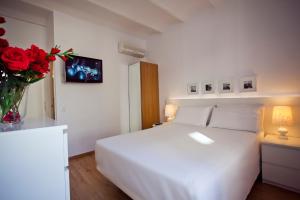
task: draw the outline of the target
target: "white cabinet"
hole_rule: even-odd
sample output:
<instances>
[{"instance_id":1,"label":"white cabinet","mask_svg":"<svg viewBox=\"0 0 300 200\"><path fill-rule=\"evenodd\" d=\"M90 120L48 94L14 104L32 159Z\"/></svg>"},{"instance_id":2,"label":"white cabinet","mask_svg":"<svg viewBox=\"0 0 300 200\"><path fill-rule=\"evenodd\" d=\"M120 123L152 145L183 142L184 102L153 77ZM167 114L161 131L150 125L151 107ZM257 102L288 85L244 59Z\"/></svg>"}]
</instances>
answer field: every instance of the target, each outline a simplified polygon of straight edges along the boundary
<instances>
[{"instance_id":1,"label":"white cabinet","mask_svg":"<svg viewBox=\"0 0 300 200\"><path fill-rule=\"evenodd\" d=\"M66 125L57 125L54 121L46 120L47 121L31 122L25 122L20 130L5 132L0 132L0 199L7 200L70 200L69 183L68 154Z\"/></svg>"},{"instance_id":2,"label":"white cabinet","mask_svg":"<svg viewBox=\"0 0 300 200\"><path fill-rule=\"evenodd\" d=\"M269 183L289 189L294 190L292 191L300 192L300 138L291 138L291 137L287 140L281 140L277 138L278 136L273 135L269 135L263 140L262 147L262 167L263 181Z\"/></svg>"}]
</instances>

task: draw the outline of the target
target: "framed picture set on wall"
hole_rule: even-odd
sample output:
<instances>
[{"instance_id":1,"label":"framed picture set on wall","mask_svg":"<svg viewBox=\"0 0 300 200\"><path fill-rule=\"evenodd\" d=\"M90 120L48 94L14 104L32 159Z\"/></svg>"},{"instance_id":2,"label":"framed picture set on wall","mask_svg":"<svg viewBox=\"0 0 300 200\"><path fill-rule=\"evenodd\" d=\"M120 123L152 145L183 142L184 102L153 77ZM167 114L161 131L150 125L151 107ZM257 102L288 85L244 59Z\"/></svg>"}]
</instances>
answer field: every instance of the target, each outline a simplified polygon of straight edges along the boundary
<instances>
[{"instance_id":1,"label":"framed picture set on wall","mask_svg":"<svg viewBox=\"0 0 300 200\"><path fill-rule=\"evenodd\" d=\"M223 80L219 82L219 92L222 93L232 93L233 91L233 86L234 88L232 80Z\"/></svg>"},{"instance_id":2,"label":"framed picture set on wall","mask_svg":"<svg viewBox=\"0 0 300 200\"><path fill-rule=\"evenodd\" d=\"M240 79L240 92L252 92L257 91L256 78L255 76L247 76L249 77L244 77Z\"/></svg>"},{"instance_id":3,"label":"framed picture set on wall","mask_svg":"<svg viewBox=\"0 0 300 200\"><path fill-rule=\"evenodd\" d=\"M199 94L199 84L197 83L189 83L187 86L187 93L190 95L194 95Z\"/></svg>"},{"instance_id":4,"label":"framed picture set on wall","mask_svg":"<svg viewBox=\"0 0 300 200\"><path fill-rule=\"evenodd\" d=\"M204 83L203 81L201 85L202 93L205 94L211 94L215 93L215 86L214 81L204 81Z\"/></svg>"}]
</instances>

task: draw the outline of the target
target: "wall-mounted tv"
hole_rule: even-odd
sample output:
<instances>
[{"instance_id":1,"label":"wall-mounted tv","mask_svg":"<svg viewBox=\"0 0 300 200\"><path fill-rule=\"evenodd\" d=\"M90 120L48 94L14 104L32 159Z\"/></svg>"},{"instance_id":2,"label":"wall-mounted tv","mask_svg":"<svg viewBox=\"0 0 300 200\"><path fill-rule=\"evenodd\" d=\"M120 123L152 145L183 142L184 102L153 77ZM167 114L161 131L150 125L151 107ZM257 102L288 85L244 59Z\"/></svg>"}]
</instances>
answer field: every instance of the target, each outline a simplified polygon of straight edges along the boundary
<instances>
[{"instance_id":1,"label":"wall-mounted tv","mask_svg":"<svg viewBox=\"0 0 300 200\"><path fill-rule=\"evenodd\" d=\"M65 65L66 82L70 82L91 83L102 83L103 81L102 66L102 60L98 59L90 58L79 56L74 56L73 59L68 59L65 64Z\"/></svg>"}]
</instances>

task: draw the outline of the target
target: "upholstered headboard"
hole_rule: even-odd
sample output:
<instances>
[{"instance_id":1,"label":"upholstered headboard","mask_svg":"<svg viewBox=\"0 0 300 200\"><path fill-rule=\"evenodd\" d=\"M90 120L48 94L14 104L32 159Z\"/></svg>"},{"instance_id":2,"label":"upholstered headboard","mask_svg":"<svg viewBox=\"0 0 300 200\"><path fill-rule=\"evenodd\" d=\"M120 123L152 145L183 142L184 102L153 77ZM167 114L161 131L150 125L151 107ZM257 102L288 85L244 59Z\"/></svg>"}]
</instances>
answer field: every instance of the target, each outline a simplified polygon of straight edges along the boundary
<instances>
[{"instance_id":1,"label":"upholstered headboard","mask_svg":"<svg viewBox=\"0 0 300 200\"><path fill-rule=\"evenodd\" d=\"M199 97L195 98L191 97L177 98L172 98L168 99L166 103L171 103L180 106L186 106L207 105L211 105L234 104L259 104L264 106L262 120L263 118L262 125L264 130L266 134L275 134L277 127L272 124L272 114L273 106L278 105L287 105L292 107L292 110L294 122L292 126L289 129L289 136L300 137L300 95L294 95L292 96L266 96L244 97L232 97L234 96L226 97Z\"/></svg>"}]
</instances>

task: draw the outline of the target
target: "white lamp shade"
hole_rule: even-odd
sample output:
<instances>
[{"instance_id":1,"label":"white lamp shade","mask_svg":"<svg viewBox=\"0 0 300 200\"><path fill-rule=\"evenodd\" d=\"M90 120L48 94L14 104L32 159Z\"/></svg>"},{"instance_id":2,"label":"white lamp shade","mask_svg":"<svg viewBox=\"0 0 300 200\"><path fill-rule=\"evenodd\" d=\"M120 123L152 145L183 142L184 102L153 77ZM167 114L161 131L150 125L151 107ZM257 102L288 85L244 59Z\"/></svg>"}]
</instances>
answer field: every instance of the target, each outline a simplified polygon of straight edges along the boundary
<instances>
[{"instance_id":1,"label":"white lamp shade","mask_svg":"<svg viewBox=\"0 0 300 200\"><path fill-rule=\"evenodd\" d=\"M165 107L165 116L169 118L171 118L175 117L176 109L177 108L176 105L172 104L167 104Z\"/></svg>"},{"instance_id":2,"label":"white lamp shade","mask_svg":"<svg viewBox=\"0 0 300 200\"><path fill-rule=\"evenodd\" d=\"M293 122L292 111L291 107L287 106L274 106L273 110L272 119L272 123L276 125L283 126L288 125L292 125Z\"/></svg>"}]
</instances>

